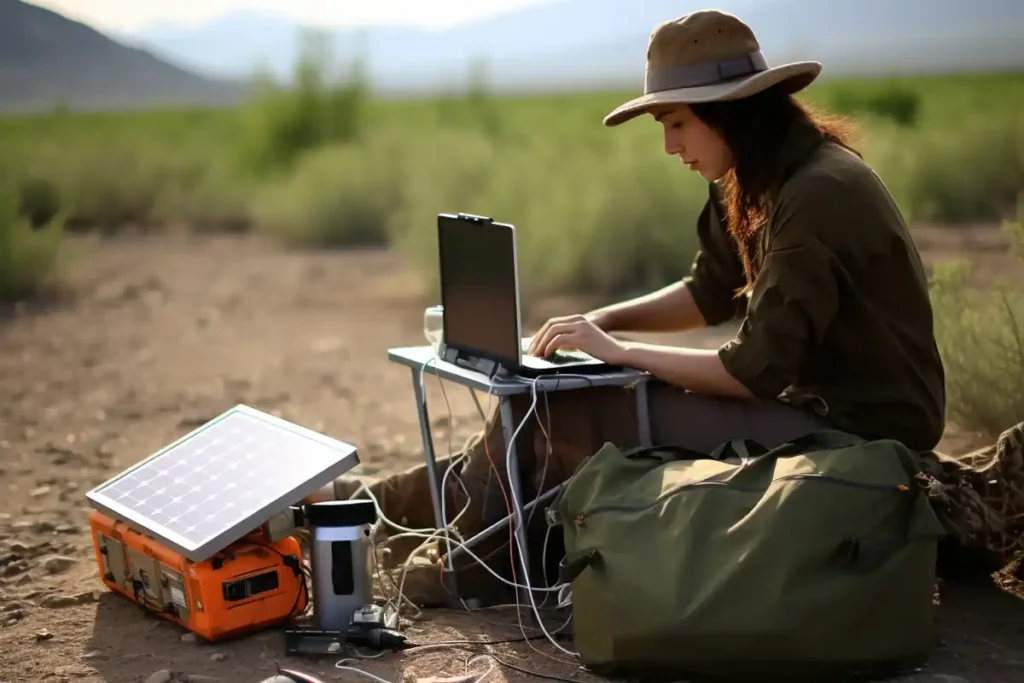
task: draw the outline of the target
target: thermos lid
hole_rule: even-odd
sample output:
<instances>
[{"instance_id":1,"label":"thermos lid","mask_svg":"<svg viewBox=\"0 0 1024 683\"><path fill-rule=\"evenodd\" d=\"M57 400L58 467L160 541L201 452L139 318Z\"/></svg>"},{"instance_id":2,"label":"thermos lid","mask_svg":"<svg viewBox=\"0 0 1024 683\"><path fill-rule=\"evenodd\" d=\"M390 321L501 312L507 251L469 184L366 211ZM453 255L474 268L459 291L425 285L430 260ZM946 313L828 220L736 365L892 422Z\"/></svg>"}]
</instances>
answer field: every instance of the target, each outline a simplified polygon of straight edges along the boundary
<instances>
[{"instance_id":1,"label":"thermos lid","mask_svg":"<svg viewBox=\"0 0 1024 683\"><path fill-rule=\"evenodd\" d=\"M313 527L345 527L358 526L375 523L377 519L376 510L372 501L368 500L345 500L343 501L325 501L306 506L305 515L308 524Z\"/></svg>"}]
</instances>

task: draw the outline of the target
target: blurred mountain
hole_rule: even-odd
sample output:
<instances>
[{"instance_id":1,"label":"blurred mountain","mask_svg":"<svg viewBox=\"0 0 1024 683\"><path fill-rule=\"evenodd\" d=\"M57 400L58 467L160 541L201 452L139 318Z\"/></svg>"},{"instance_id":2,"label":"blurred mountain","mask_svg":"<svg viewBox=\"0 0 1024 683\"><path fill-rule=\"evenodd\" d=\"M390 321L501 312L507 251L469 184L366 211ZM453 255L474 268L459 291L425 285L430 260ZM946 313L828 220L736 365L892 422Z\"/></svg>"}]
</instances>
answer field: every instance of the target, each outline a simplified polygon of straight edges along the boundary
<instances>
[{"instance_id":1,"label":"blurred mountain","mask_svg":"<svg viewBox=\"0 0 1024 683\"><path fill-rule=\"evenodd\" d=\"M120 44L89 27L42 8L17 0L0 0L0 109L7 111L39 109L59 105L74 109L107 108L127 108L168 104L213 104L227 101L239 94L239 86L226 84L195 74L159 59L145 50Z\"/></svg>"},{"instance_id":2,"label":"blurred mountain","mask_svg":"<svg viewBox=\"0 0 1024 683\"><path fill-rule=\"evenodd\" d=\"M700 3L663 0L556 0L440 31L400 27L343 28L330 30L335 55L343 61L361 54L373 85L384 91L434 90L440 87L464 85L477 65L484 65L487 80L494 89L532 89L613 86L639 87L648 37L655 24L704 6ZM915 73L935 71L1024 68L1024 0L722 0L713 6L738 14L755 28L770 62L809 57L824 62L828 73ZM277 16L249 12L232 14L194 30L161 23L124 38L193 69L223 77L245 77L259 69L287 79L299 52L302 27Z\"/></svg>"}]
</instances>

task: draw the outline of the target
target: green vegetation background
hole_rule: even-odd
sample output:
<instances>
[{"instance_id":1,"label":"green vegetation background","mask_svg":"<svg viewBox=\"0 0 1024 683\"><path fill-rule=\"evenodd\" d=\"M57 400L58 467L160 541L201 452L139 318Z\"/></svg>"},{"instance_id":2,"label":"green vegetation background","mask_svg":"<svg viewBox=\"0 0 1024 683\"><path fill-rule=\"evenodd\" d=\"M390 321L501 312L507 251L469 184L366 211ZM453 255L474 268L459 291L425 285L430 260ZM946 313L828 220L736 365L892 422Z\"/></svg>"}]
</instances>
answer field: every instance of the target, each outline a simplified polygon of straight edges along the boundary
<instances>
[{"instance_id":1,"label":"green vegetation background","mask_svg":"<svg viewBox=\"0 0 1024 683\"><path fill-rule=\"evenodd\" d=\"M59 282L63 236L67 231L114 232L129 227L151 231L182 223L197 231L261 231L296 247L392 246L406 253L431 285L435 261L435 215L442 211L469 211L517 224L526 296L579 292L602 296L623 296L672 281L684 273L695 250L694 222L706 195L706 184L663 153L660 127L644 120L613 130L602 128L601 119L629 93L595 93L496 98L479 86L448 97L387 101L373 99L355 71L337 77L315 60L298 66L298 87L287 91L267 82L256 84L246 105L232 110L173 110L116 114L73 114L59 110L0 122L0 300L30 296ZM805 100L822 109L852 116L859 122L858 146L894 194L909 223L1005 223L1008 233L1020 235L1024 199L1024 72L889 79L825 80L806 91ZM1024 419L1024 294L1011 288L979 292L966 287L964 264L953 264L933 274L938 333L950 374L950 413L963 427L994 433Z\"/></svg>"}]
</instances>

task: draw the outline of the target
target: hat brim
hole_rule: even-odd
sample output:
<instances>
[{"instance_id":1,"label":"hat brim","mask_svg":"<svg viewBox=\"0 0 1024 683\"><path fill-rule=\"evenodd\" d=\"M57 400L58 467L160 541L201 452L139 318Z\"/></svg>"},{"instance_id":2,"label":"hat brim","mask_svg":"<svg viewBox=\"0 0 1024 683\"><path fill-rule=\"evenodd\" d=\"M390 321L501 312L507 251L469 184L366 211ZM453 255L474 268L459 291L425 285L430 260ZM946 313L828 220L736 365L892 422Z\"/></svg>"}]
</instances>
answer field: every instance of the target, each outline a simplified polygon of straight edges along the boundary
<instances>
[{"instance_id":1,"label":"hat brim","mask_svg":"<svg viewBox=\"0 0 1024 683\"><path fill-rule=\"evenodd\" d=\"M719 84L660 91L643 95L622 104L604 118L604 125L610 127L622 124L646 112L653 107L661 105L684 104L741 99L758 93L776 85L781 85L788 93L793 94L808 87L820 73L823 67L819 62L804 61L777 66L747 77Z\"/></svg>"}]
</instances>

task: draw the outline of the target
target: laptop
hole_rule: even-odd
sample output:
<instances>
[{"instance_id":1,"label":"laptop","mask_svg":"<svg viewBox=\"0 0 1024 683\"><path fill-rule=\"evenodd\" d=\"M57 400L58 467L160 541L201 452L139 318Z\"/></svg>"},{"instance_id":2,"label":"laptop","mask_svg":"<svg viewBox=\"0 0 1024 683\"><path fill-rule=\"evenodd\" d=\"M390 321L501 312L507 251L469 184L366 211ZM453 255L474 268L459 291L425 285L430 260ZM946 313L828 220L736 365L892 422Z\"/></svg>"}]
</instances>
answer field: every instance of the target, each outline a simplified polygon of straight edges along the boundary
<instances>
[{"instance_id":1,"label":"laptop","mask_svg":"<svg viewBox=\"0 0 1024 683\"><path fill-rule=\"evenodd\" d=\"M613 369L607 363L580 351L561 350L546 358L526 354L530 340L522 338L516 233L514 225L497 222L490 218L463 213L453 214L438 214L439 280L443 310L444 360L492 376L502 371L512 375L531 376L554 373L573 374L599 374Z\"/></svg>"}]
</instances>

